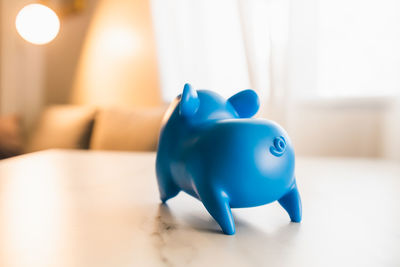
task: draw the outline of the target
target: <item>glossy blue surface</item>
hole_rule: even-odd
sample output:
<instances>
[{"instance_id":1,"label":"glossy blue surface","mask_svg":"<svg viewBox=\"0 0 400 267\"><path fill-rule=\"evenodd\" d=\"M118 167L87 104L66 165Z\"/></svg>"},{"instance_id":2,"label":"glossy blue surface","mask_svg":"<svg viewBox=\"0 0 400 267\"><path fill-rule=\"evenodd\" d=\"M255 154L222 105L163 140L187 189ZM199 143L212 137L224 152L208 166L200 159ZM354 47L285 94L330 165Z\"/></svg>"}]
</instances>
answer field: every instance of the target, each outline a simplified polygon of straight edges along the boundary
<instances>
[{"instance_id":1,"label":"glossy blue surface","mask_svg":"<svg viewBox=\"0 0 400 267\"><path fill-rule=\"evenodd\" d=\"M182 94L175 99L165 114L161 131L156 162L156 171L161 199L164 203L182 191L200 200L211 215L218 223L225 234L235 234L235 228L234 221L231 212L231 208L253 207L278 201L287 212L293 222L300 222L302 214L301 202L294 175L295 161L294 151L289 137L283 128L270 120L250 118L259 110L259 100L257 94L251 90L244 90L226 100L214 92L205 90L195 90L187 83Z\"/></svg>"}]
</instances>

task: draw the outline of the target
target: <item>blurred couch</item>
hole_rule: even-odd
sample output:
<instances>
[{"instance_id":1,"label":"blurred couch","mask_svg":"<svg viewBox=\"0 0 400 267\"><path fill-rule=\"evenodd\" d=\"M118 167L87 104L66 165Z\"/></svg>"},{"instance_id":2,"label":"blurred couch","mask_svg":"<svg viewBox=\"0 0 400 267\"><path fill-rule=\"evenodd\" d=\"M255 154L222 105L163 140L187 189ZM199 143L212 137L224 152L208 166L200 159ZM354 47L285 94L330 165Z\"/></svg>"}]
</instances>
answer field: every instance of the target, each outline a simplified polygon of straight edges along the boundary
<instances>
[{"instance_id":1,"label":"blurred couch","mask_svg":"<svg viewBox=\"0 0 400 267\"><path fill-rule=\"evenodd\" d=\"M22 153L23 149L21 134L20 127L20 120L18 116L12 115L7 116L1 116L0 119L0 159L6 158L12 156L18 155L18 154Z\"/></svg>"},{"instance_id":2,"label":"blurred couch","mask_svg":"<svg viewBox=\"0 0 400 267\"><path fill-rule=\"evenodd\" d=\"M18 129L18 119L13 117L0 118L0 158L4 158L17 155L25 152L33 152L52 148L73 149L111 150L136 151L155 151L157 147L158 137L161 125L162 118L166 108L162 107L158 108L99 108L69 105L59 105L49 107L43 111L38 121L31 132L24 140L21 135Z\"/></svg>"}]
</instances>

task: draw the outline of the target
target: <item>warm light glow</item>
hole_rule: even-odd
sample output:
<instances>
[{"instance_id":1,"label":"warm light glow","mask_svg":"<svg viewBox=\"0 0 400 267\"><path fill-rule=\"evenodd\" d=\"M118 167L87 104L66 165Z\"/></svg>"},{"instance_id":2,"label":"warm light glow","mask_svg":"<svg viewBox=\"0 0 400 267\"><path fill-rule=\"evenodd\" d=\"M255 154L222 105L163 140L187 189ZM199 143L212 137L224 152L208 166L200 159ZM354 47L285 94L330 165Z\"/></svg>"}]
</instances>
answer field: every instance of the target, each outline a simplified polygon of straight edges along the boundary
<instances>
[{"instance_id":1,"label":"warm light glow","mask_svg":"<svg viewBox=\"0 0 400 267\"><path fill-rule=\"evenodd\" d=\"M138 40L135 33L133 29L125 26L115 25L111 25L108 27L103 29L99 34L97 42L98 42L97 47L105 56L109 56L115 59L122 58L128 60L134 57L136 51L137 53Z\"/></svg>"},{"instance_id":2,"label":"warm light glow","mask_svg":"<svg viewBox=\"0 0 400 267\"><path fill-rule=\"evenodd\" d=\"M97 6L86 35L78 64L71 94L71 103L98 106L155 106L162 105L159 90L157 58L150 5L144 3L149 1L101 0Z\"/></svg>"},{"instance_id":3,"label":"warm light glow","mask_svg":"<svg viewBox=\"0 0 400 267\"><path fill-rule=\"evenodd\" d=\"M60 22L58 17L55 12L51 9L43 5L39 4L29 4L22 9L18 14L16 20L16 27L18 32L25 40L34 44L45 44L53 40L57 35L59 31L60 26Z\"/></svg>"}]
</instances>

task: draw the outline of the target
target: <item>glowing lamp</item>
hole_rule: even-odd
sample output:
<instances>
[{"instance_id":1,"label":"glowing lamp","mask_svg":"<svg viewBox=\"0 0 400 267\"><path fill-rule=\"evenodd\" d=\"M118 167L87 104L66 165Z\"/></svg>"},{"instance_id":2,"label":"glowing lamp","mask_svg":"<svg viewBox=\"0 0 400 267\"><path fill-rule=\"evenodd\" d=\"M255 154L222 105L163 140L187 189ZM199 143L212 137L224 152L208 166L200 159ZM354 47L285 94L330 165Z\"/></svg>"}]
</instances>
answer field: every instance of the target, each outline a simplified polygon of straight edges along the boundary
<instances>
[{"instance_id":1,"label":"glowing lamp","mask_svg":"<svg viewBox=\"0 0 400 267\"><path fill-rule=\"evenodd\" d=\"M41 4L29 4L20 10L16 18L16 28L20 36L27 41L34 44L40 45L48 43L54 39L57 35L59 31L60 27L60 22L58 17L56 13L51 9Z\"/></svg>"}]
</instances>

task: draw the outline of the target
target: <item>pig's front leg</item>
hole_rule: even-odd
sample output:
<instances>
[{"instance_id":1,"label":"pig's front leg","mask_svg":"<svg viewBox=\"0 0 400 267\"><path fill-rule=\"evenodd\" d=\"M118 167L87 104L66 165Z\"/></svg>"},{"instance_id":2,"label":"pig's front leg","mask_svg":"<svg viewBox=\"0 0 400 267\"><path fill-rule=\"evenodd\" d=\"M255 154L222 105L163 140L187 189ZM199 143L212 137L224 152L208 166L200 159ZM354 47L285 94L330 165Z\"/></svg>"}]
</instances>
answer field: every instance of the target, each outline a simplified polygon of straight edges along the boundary
<instances>
[{"instance_id":1,"label":"pig's front leg","mask_svg":"<svg viewBox=\"0 0 400 267\"><path fill-rule=\"evenodd\" d=\"M200 199L207 210L210 214L217 222L220 226L224 234L231 235L235 234L235 225L231 211L229 203L229 198L221 189L213 188L209 186L202 185L197 187L198 194Z\"/></svg>"},{"instance_id":2,"label":"pig's front leg","mask_svg":"<svg viewBox=\"0 0 400 267\"><path fill-rule=\"evenodd\" d=\"M174 197L180 192L180 188L175 184L169 171L165 168L164 169L162 165L158 160L156 163L156 171L158 186L160 194L160 198L163 203L164 203L169 199Z\"/></svg>"},{"instance_id":3,"label":"pig's front leg","mask_svg":"<svg viewBox=\"0 0 400 267\"><path fill-rule=\"evenodd\" d=\"M278 201L282 207L286 210L290 217L292 222L300 222L302 218L302 205L300 196L298 191L296 182L295 182L291 190L280 199Z\"/></svg>"}]
</instances>

